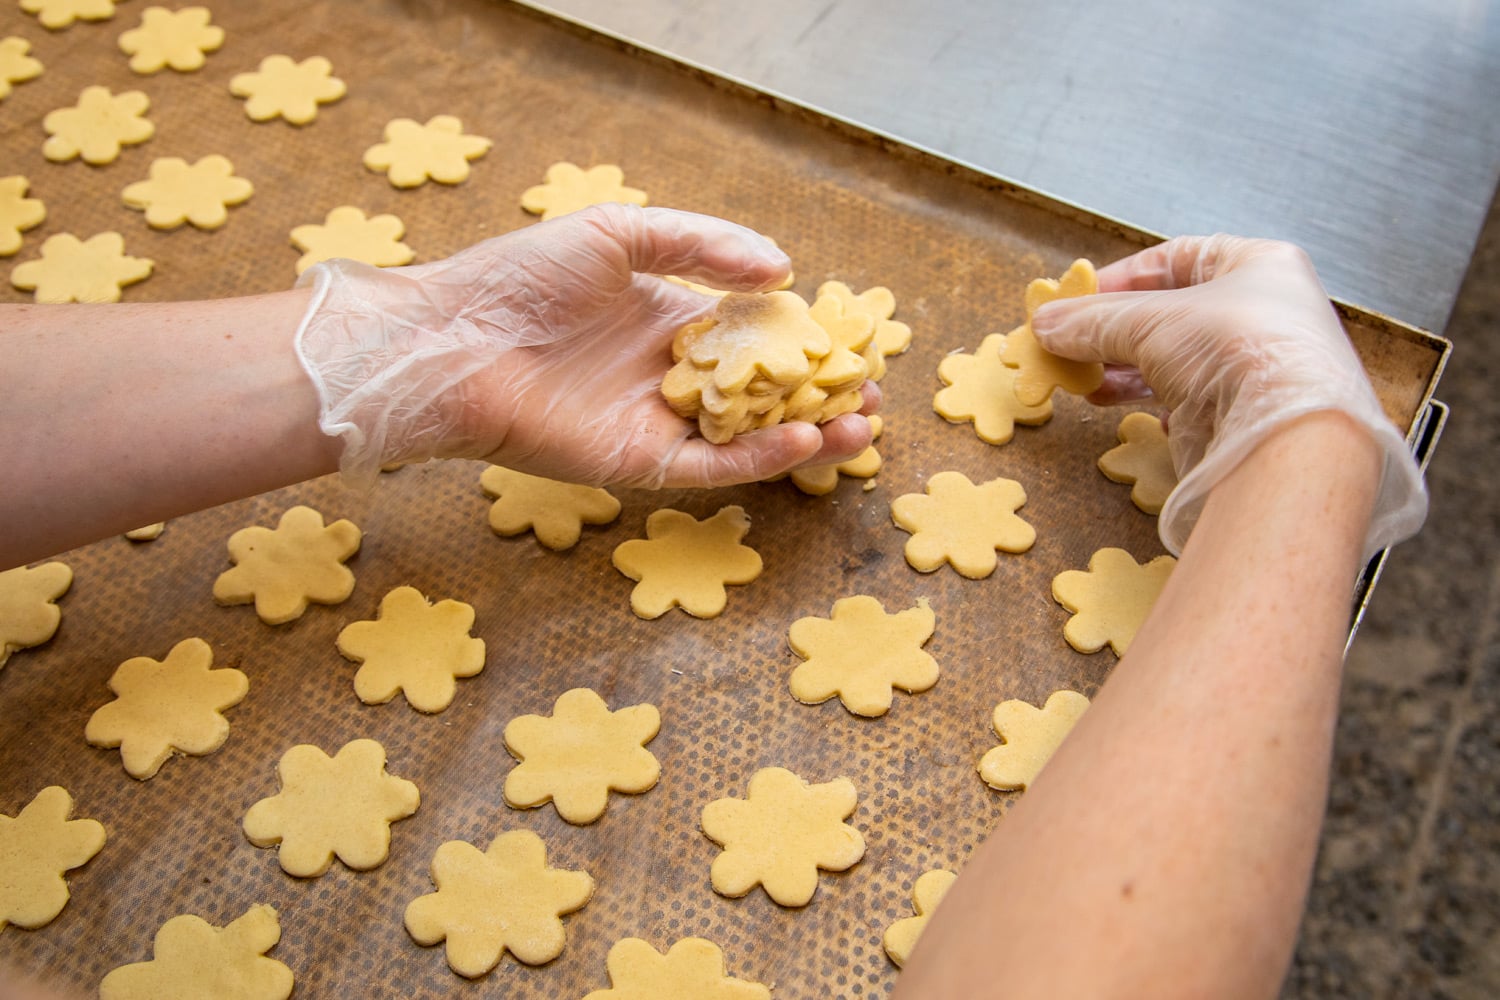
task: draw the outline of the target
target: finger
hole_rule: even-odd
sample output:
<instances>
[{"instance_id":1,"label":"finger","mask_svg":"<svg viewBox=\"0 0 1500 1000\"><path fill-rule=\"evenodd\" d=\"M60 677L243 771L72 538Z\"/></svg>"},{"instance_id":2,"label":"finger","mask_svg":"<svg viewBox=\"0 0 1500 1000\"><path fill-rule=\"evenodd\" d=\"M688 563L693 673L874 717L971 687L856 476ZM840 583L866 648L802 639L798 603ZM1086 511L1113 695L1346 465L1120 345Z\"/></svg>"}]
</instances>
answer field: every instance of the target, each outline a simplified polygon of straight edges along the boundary
<instances>
[{"instance_id":1,"label":"finger","mask_svg":"<svg viewBox=\"0 0 1500 1000\"><path fill-rule=\"evenodd\" d=\"M1099 292L1177 289L1206 282L1238 265L1248 256L1275 244L1271 241L1249 239L1219 234L1212 236L1181 236L1150 247L1103 267L1098 272Z\"/></svg>"},{"instance_id":2,"label":"finger","mask_svg":"<svg viewBox=\"0 0 1500 1000\"><path fill-rule=\"evenodd\" d=\"M625 253L629 268L634 272L680 276L724 289L751 291L779 284L790 271L790 259L771 242L750 229L717 217L662 208L642 208L631 205L609 204L592 207L573 214L576 224L593 228L618 244Z\"/></svg>"},{"instance_id":3,"label":"finger","mask_svg":"<svg viewBox=\"0 0 1500 1000\"><path fill-rule=\"evenodd\" d=\"M714 444L697 437L685 440L664 471L661 485L666 488L701 488L762 481L803 463L819 453L823 443L822 435L814 425L802 422L790 422L736 436L726 444Z\"/></svg>"},{"instance_id":4,"label":"finger","mask_svg":"<svg viewBox=\"0 0 1500 1000\"><path fill-rule=\"evenodd\" d=\"M883 401L883 393L878 384L870 380L866 380L861 386L862 405L857 412L862 415L869 416L878 410Z\"/></svg>"},{"instance_id":5,"label":"finger","mask_svg":"<svg viewBox=\"0 0 1500 1000\"><path fill-rule=\"evenodd\" d=\"M1106 369L1103 382L1099 388L1086 396L1087 400L1095 405L1106 406L1132 402L1153 397L1153 391L1146 383L1138 369L1129 366L1109 365Z\"/></svg>"},{"instance_id":6,"label":"finger","mask_svg":"<svg viewBox=\"0 0 1500 1000\"><path fill-rule=\"evenodd\" d=\"M1040 345L1048 351L1075 361L1130 365L1137 364L1136 346L1143 334L1157 321L1160 310L1154 307L1161 300L1160 296L1186 293L1135 291L1093 295L1055 300L1038 308L1032 317L1032 329Z\"/></svg>"}]
</instances>

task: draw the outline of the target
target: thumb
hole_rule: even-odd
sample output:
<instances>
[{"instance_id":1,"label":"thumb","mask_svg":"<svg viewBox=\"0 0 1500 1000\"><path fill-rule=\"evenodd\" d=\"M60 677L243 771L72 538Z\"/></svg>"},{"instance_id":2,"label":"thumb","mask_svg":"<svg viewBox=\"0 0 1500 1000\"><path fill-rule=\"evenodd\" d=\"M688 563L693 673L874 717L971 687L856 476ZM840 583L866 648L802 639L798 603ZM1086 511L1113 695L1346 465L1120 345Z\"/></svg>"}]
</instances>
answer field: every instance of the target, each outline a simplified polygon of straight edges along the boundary
<instances>
[{"instance_id":1,"label":"thumb","mask_svg":"<svg viewBox=\"0 0 1500 1000\"><path fill-rule=\"evenodd\" d=\"M1140 345L1154 323L1155 312L1149 305L1163 293L1143 291L1108 293L1055 300L1038 308L1032 317L1032 329L1042 347L1048 351L1070 360L1134 366L1138 366Z\"/></svg>"}]
</instances>

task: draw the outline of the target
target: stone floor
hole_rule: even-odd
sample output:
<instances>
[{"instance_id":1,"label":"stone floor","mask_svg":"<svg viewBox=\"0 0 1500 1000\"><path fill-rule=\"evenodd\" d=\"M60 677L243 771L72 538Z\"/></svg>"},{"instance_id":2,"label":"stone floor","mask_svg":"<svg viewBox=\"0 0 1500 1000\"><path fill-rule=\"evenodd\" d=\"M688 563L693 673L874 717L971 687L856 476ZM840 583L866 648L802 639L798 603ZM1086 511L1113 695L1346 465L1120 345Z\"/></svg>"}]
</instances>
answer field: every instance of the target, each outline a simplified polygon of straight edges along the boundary
<instances>
[{"instance_id":1,"label":"stone floor","mask_svg":"<svg viewBox=\"0 0 1500 1000\"><path fill-rule=\"evenodd\" d=\"M1335 753L1328 819L1300 947L1283 998L1500 998L1500 604L1500 219L1499 198L1492 209L1448 329L1455 348L1437 396L1452 406L1451 418L1430 467L1431 514L1421 535L1395 549L1350 655Z\"/></svg>"}]
</instances>

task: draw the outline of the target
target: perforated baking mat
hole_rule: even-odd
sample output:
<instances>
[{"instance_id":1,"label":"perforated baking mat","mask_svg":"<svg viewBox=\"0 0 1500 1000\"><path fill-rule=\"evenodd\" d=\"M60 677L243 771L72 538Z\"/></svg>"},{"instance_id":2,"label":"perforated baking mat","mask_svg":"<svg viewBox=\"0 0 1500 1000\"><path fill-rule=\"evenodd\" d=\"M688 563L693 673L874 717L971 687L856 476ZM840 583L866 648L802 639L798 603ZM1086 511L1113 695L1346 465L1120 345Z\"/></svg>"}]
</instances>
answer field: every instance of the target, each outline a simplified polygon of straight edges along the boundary
<instances>
[{"instance_id":1,"label":"perforated baking mat","mask_svg":"<svg viewBox=\"0 0 1500 1000\"><path fill-rule=\"evenodd\" d=\"M911 914L911 884L929 868L958 869L1016 798L985 787L975 765L996 742L989 714L1005 698L1039 703L1059 687L1094 693L1116 660L1069 649L1050 580L1110 545L1144 560L1162 552L1154 525L1094 463L1116 440L1118 414L1060 396L1052 421L996 448L932 412L939 360L1020 323L1023 286L1081 256L1108 262L1151 239L1145 234L512 5L478 2L262 3L209 4L228 38L199 73L134 76L116 42L142 9L125 3L113 20L48 32L13 6L0 16L0 34L24 36L47 70L0 102L4 171L24 174L49 213L11 262L35 258L45 236L120 231L129 253L155 260L155 274L124 292L128 302L218 297L288 288L298 254L287 234L344 203L401 217L420 261L532 223L518 199L554 162L617 163L654 204L726 215L774 237L791 255L802 295L829 279L890 287L915 338L886 376L884 467L871 488L846 478L830 496L807 497L785 482L703 492L622 492L623 514L562 553L491 533L476 462L431 463L391 473L367 496L322 479L174 520L153 543L111 538L60 556L76 573L55 639L14 655L0 673L0 811L12 816L44 786L60 783L109 833L103 852L69 876L73 900L48 927L0 930L0 959L88 994L110 968L148 959L157 927L183 912L223 925L259 902L278 908L283 938L269 954L295 971L297 996L578 997L609 985L604 958L616 940L639 936L661 951L688 935L719 944L734 976L771 985L778 999L885 996L897 975L879 942L889 924ZM597 893L566 921L567 947L555 962L531 968L509 958L475 982L450 972L440 947L418 947L401 926L406 903L429 890L432 853L448 839L486 845L502 830L538 832L553 866L589 871ZM420 786L420 811L393 825L390 858L376 870L293 879L240 832L246 809L277 790L276 760L297 742L332 751L361 736L384 744L391 772ZM707 802L744 794L751 774L781 765L814 782L850 778L867 853L849 872L824 875L809 906L782 909L761 890L730 900L709 888L709 867L719 851L698 829ZM571 827L550 806L519 812L504 804L501 785L513 766L500 734L518 714L548 714L559 693L590 686L613 707L648 702L661 708L660 784L641 796L614 795L597 824ZM190 635L208 640L217 666L242 669L251 681L223 749L205 758L173 758L148 782L129 778L116 751L89 747L83 731L117 665L135 655L158 658ZM925 694L898 694L887 716L858 719L833 700L814 708L790 697L788 627L852 594L873 594L891 611L930 601L941 680ZM334 638L347 623L374 618L381 597L400 584L472 604L488 660L440 715L359 702ZM610 554L662 506L704 517L731 503L747 509L764 575L731 591L722 617L637 619ZM353 597L276 628L209 596L235 529L267 524L297 503L363 528ZM1021 481L1038 541L981 581L910 569L889 503L945 469ZM219 231L154 231L120 202L123 187L145 177L153 157L225 154L256 190ZM360 162L390 118L450 114L495 144L463 184L399 191ZM149 94L156 135L104 167L44 160L42 118L91 83ZM328 57L349 93L306 126L250 122L227 82L272 53ZM1446 356L1443 341L1348 308L1344 315L1393 419L1414 426Z\"/></svg>"}]
</instances>

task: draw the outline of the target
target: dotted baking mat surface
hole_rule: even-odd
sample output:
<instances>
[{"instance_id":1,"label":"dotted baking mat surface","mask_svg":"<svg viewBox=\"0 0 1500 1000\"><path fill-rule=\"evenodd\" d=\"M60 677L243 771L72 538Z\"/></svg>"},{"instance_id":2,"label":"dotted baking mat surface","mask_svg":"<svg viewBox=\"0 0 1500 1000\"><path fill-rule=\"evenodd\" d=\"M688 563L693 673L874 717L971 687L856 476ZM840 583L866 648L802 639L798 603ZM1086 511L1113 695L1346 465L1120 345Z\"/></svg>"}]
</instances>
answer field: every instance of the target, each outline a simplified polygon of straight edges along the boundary
<instances>
[{"instance_id":1,"label":"dotted baking mat surface","mask_svg":"<svg viewBox=\"0 0 1500 1000\"><path fill-rule=\"evenodd\" d=\"M871 491L848 478L828 497L807 497L785 482L703 492L622 492L623 515L563 553L490 532L477 462L430 463L387 474L369 496L321 479L172 521L154 543L111 538L60 557L76 570L57 637L0 669L0 811L12 816L45 785L62 784L109 833L103 852L69 877L73 899L50 926L0 931L0 959L91 994L108 969L149 958L156 928L183 912L223 925L259 902L278 908L283 938L269 954L295 971L297 996L434 996L577 997L609 985L604 956L620 937L640 936L659 950L692 935L723 947L731 975L772 985L778 999L885 996L897 974L879 945L888 924L910 914L911 884L928 868L959 868L1015 798L986 788L976 772L996 702L1013 697L1039 704L1058 687L1093 694L1115 661L1110 651L1084 657L1066 647L1050 580L1112 544L1144 560L1160 553L1154 523L1095 468L1121 416L1059 396L1055 419L997 448L932 413L938 361L1018 324L1026 281L1059 274L1077 255L1104 262L1133 249L1118 237L838 136L809 122L496 3L308 3L208 4L228 37L199 73L134 76L115 42L143 7L125 3L113 20L50 33L12 6L0 16L0 34L25 37L47 70L0 102L1 173L25 173L49 214L8 265L35 257L48 234L121 231L128 253L155 260L154 276L125 290L127 302L217 297L284 289L295 279L289 231L344 203L400 216L420 262L533 222L518 201L555 160L615 164L657 204L722 214L768 233L791 254L804 297L826 280L891 287L915 341L885 377L884 468ZM432 889L428 868L437 845L456 838L480 845L515 827L538 832L553 866L587 870L597 882L594 900L566 920L568 946L555 962L533 969L508 958L476 982L451 973L439 948L418 947L401 926L405 904ZM239 829L248 806L278 789L274 764L290 745L310 742L330 752L361 736L385 745L391 772L420 786L420 811L393 826L390 859L378 869L295 880ZM742 900L719 897L707 884L717 848L697 827L705 803L743 794L753 771L774 764L816 782L849 777L868 852L848 873L824 874L810 906L783 910L758 889ZM559 693L591 686L614 708L647 701L661 708L660 784L642 796L614 796L597 824L570 827L549 806L523 812L506 807L500 789L513 764L500 735L513 716L549 712ZM222 750L204 758L173 758L148 782L131 780L114 751L88 747L82 733L118 663L133 656L160 657L190 635L210 642L217 667L238 667L251 681ZM886 717L855 718L837 702L802 706L788 693L790 623L860 592L897 611L927 597L938 621L928 649L943 675L928 693L898 696ZM420 715L403 701L363 706L334 638L347 623L374 618L381 596L401 584L473 605L488 661L442 714ZM276 628L210 599L230 534L302 503L363 528L353 598ZM663 505L704 517L733 502L749 511L764 575L731 593L722 617L637 619L609 554ZM982 581L910 570L888 504L944 469L1021 481L1038 542ZM227 155L257 190L219 231L153 231L119 197L159 156ZM451 114L495 144L464 184L399 191L360 163L390 118ZM104 168L43 160L41 118L93 83L148 93L157 134ZM249 121L227 82L271 53L328 57L349 93L304 127ZM1371 352L1389 409L1398 412L1426 376L1408 344L1379 342Z\"/></svg>"}]
</instances>

